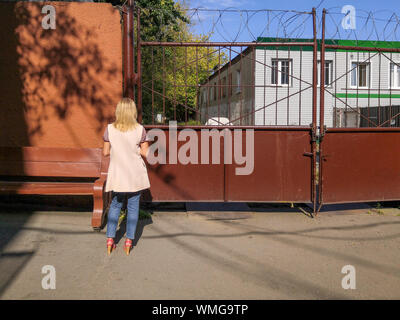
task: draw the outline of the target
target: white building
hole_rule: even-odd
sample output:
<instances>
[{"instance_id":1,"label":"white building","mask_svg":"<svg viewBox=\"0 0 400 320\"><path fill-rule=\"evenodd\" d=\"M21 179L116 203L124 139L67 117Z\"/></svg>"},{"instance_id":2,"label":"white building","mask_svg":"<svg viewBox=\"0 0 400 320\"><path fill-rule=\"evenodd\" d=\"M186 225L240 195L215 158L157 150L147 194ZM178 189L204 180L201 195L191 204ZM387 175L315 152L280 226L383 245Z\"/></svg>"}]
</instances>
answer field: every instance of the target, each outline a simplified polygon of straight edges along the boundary
<instances>
[{"instance_id":1,"label":"white building","mask_svg":"<svg viewBox=\"0 0 400 320\"><path fill-rule=\"evenodd\" d=\"M200 87L199 102L203 123L212 117L227 117L235 125L309 125L312 121L313 46L271 47L249 47L243 51L241 59L239 55L218 70ZM394 110L400 105L400 53L384 53L339 50L327 49L325 55L325 85L328 92L325 92L325 124L329 127L356 127L369 125L366 116L371 120L370 125L381 123L398 113ZM400 48L400 42L385 42L359 41L357 45L353 40L326 40L326 44L334 44L352 46L388 48ZM266 38L259 38L257 42L282 42L282 39ZM318 52L318 98L319 94L320 52ZM396 119L390 124L398 126L400 121ZM297 39L301 42L313 42L309 39ZM377 115L378 105L382 113ZM317 110L319 120L319 104Z\"/></svg>"}]
</instances>

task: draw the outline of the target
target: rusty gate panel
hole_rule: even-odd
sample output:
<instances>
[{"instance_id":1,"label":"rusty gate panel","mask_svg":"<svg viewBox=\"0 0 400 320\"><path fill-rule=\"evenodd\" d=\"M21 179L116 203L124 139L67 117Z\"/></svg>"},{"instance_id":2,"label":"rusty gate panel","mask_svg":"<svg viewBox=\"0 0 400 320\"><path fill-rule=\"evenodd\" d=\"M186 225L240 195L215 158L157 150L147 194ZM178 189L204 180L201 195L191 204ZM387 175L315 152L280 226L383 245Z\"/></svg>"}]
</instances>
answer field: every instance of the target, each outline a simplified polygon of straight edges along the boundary
<instances>
[{"instance_id":1,"label":"rusty gate panel","mask_svg":"<svg viewBox=\"0 0 400 320\"><path fill-rule=\"evenodd\" d=\"M261 128L254 129L254 170L248 175L237 175L235 169L245 166L236 164L233 156L233 164L224 164L223 152L225 140L221 138L219 150L220 164L211 164L212 156L211 144L209 151L209 164L201 164L201 143L200 130L205 128L195 128L198 139L198 164L183 164L179 162L175 164L169 164L169 129L163 129L166 137L167 164L147 164L151 187L149 193L145 194L143 200L148 201L231 201L308 202L312 202L312 163L310 138L311 128ZM242 129L242 150L246 150L246 131ZM187 142L178 140L177 145L177 152ZM232 134L233 146L235 136Z\"/></svg>"},{"instance_id":2,"label":"rusty gate panel","mask_svg":"<svg viewBox=\"0 0 400 320\"><path fill-rule=\"evenodd\" d=\"M327 12L324 8L322 20L321 58L320 67L320 83L325 82L326 86L320 86L319 167L319 177L318 194L319 209L323 204L332 203L340 203L400 200L400 128L396 127L400 115L397 109L398 97L396 93L395 76L396 55L400 52L400 47L392 42L361 40L331 40L325 44L325 17ZM335 77L329 79L329 67L326 69L325 61L335 64ZM327 121L323 115L333 115L333 121ZM327 84L324 73L325 68L328 72ZM325 98L331 98L330 102L325 103ZM330 50L330 54L326 54L325 49Z\"/></svg>"},{"instance_id":3,"label":"rusty gate panel","mask_svg":"<svg viewBox=\"0 0 400 320\"><path fill-rule=\"evenodd\" d=\"M297 128L299 129L285 128L278 129L264 127L254 131L254 170L251 175L236 175L235 170L238 166L234 164L226 165L226 171L225 184L226 188L225 195L226 201L279 202L285 201L292 202L312 202L312 156L311 158L312 147L310 142L311 128ZM242 143L244 144L245 140L245 132L243 131Z\"/></svg>"},{"instance_id":4,"label":"rusty gate panel","mask_svg":"<svg viewBox=\"0 0 400 320\"><path fill-rule=\"evenodd\" d=\"M199 139L201 129L227 130L231 133L238 129L254 130L254 171L247 175L236 175L236 169L245 165L223 163L225 140L219 144L220 164L173 164L169 163L148 165L151 188L142 198L147 201L214 201L313 202L314 212L316 207L316 187L315 182L317 127L317 38L316 11L301 13L312 18L313 38L297 41L292 39L262 38L252 42L169 41L165 40L142 39L140 30L140 10L136 11L137 57L137 74L133 77L133 70L128 70L126 78L134 78L139 118L147 129L160 128L168 135L170 131L168 124L175 122L179 130L190 128L196 130ZM282 59L288 62L287 70L276 63ZM246 139L242 136L242 154L246 148ZM178 142L178 148L186 143ZM198 145L198 154L202 148ZM167 151L169 146L166 138Z\"/></svg>"},{"instance_id":5,"label":"rusty gate panel","mask_svg":"<svg viewBox=\"0 0 400 320\"><path fill-rule=\"evenodd\" d=\"M151 187L149 193L144 194L143 200L156 202L161 201L171 202L178 201L224 201L224 169L223 160L218 164L200 164L201 154L201 146L199 142L198 146L198 154L199 164L180 164L182 163L172 164L169 163L169 129L162 129L166 137L166 144L165 148L167 156L167 164L155 164L151 165L147 162L147 166ZM178 140L177 145L178 150L186 142ZM196 130L198 141L200 141L200 130ZM209 161L211 162L211 151ZM149 129L148 125L145 129ZM221 155L221 151L218 153Z\"/></svg>"},{"instance_id":6,"label":"rusty gate panel","mask_svg":"<svg viewBox=\"0 0 400 320\"><path fill-rule=\"evenodd\" d=\"M400 128L390 128L350 129L346 129L328 129L323 139L322 174L322 189L321 196L322 203L335 203L377 201L396 200L400 199Z\"/></svg>"}]
</instances>

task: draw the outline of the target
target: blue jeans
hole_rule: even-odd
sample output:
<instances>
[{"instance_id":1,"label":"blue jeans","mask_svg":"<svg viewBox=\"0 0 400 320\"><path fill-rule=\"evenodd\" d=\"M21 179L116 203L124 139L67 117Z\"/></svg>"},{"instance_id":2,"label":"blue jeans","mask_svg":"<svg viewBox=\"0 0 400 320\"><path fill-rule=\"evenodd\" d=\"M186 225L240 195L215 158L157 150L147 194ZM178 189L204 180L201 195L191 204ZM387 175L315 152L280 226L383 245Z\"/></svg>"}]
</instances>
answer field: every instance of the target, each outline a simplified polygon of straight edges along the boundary
<instances>
[{"instance_id":1,"label":"blue jeans","mask_svg":"<svg viewBox=\"0 0 400 320\"><path fill-rule=\"evenodd\" d=\"M120 192L112 192L112 200L108 214L107 229L106 233L108 238L114 238L116 234L120 212L124 202L125 196L127 197L127 228L126 237L130 239L134 239L139 215L139 202L141 194L141 191L137 192L130 193Z\"/></svg>"}]
</instances>

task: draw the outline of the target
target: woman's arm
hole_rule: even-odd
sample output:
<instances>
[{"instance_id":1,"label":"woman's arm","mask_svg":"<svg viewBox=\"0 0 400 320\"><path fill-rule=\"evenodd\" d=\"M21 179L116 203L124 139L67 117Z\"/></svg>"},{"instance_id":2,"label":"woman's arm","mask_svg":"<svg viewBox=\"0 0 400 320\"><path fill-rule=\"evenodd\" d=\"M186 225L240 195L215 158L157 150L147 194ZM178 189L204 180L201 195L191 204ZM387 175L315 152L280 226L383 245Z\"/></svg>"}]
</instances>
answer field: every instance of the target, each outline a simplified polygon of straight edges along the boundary
<instances>
[{"instance_id":1,"label":"woman's arm","mask_svg":"<svg viewBox=\"0 0 400 320\"><path fill-rule=\"evenodd\" d=\"M106 142L105 140L103 147L103 155L105 156L109 156L110 154L110 142Z\"/></svg>"},{"instance_id":2,"label":"woman's arm","mask_svg":"<svg viewBox=\"0 0 400 320\"><path fill-rule=\"evenodd\" d=\"M145 141L140 144L140 155L145 158L147 158L148 153L149 149L149 142Z\"/></svg>"}]
</instances>

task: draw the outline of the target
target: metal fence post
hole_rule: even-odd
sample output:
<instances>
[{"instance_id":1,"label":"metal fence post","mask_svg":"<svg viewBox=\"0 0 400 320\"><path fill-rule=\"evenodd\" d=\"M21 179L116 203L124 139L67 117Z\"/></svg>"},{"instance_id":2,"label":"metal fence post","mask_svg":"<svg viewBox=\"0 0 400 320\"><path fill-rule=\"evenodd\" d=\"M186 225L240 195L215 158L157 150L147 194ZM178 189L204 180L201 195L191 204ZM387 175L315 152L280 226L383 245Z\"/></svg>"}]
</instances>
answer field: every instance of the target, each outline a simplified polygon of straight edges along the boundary
<instances>
[{"instance_id":1,"label":"metal fence post","mask_svg":"<svg viewBox=\"0 0 400 320\"><path fill-rule=\"evenodd\" d=\"M124 5L124 12L126 12L126 16L124 16L123 23L123 27L124 32L123 39L124 39L123 43L124 49L123 64L124 82L123 93L124 97L128 97L134 100L134 63L133 46L134 42L133 25L133 10L134 0L130 0L128 6Z\"/></svg>"},{"instance_id":2,"label":"metal fence post","mask_svg":"<svg viewBox=\"0 0 400 320\"><path fill-rule=\"evenodd\" d=\"M322 205L322 191L323 183L322 179L323 161L323 156L322 147L323 143L322 142L325 131L324 118L325 89L325 27L326 9L323 9L322 18L322 34L320 56L320 107L319 136L319 165L318 170L319 168L318 177L318 208L316 214L318 213Z\"/></svg>"},{"instance_id":3,"label":"metal fence post","mask_svg":"<svg viewBox=\"0 0 400 320\"><path fill-rule=\"evenodd\" d=\"M141 57L141 21L140 23L141 12L139 7L137 7L137 31L136 35L137 39L137 61L136 78L137 100L137 104L138 120L141 124L142 120L142 79L141 62L142 64Z\"/></svg>"},{"instance_id":4,"label":"metal fence post","mask_svg":"<svg viewBox=\"0 0 400 320\"><path fill-rule=\"evenodd\" d=\"M313 23L313 83L312 81L313 88L312 95L313 93L312 120L312 138L311 136L313 158L312 163L312 192L313 210L313 214L317 213L316 212L317 195L316 182L316 162L317 158L316 147L317 115L317 75L318 77L317 68L317 53L318 45L317 38L316 15L316 9L314 8L312 9Z\"/></svg>"}]
</instances>

